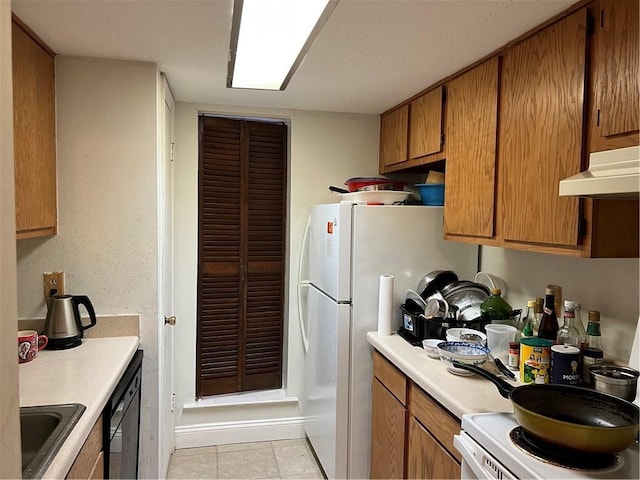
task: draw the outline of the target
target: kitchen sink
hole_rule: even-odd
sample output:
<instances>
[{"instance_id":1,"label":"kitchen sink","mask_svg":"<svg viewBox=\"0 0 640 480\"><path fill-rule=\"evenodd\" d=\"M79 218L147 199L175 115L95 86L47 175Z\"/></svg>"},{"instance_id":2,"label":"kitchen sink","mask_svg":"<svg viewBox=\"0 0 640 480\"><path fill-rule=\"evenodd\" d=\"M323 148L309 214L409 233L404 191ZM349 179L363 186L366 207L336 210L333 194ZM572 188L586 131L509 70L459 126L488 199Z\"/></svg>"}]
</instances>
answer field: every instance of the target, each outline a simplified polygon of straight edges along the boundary
<instances>
[{"instance_id":1,"label":"kitchen sink","mask_svg":"<svg viewBox=\"0 0 640 480\"><path fill-rule=\"evenodd\" d=\"M51 405L20 407L21 446L22 456L22 479L28 479L41 478L60 448L85 410L85 406L81 404L59 404Z\"/></svg>"}]
</instances>

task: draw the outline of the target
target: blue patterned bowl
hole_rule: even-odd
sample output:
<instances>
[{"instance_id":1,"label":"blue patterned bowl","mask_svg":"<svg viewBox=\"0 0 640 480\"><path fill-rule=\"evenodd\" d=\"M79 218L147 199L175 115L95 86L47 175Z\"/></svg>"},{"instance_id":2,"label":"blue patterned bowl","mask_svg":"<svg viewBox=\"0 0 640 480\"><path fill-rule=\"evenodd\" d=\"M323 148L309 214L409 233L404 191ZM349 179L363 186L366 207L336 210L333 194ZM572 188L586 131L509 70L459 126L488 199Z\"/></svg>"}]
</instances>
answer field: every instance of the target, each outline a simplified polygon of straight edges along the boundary
<instances>
[{"instance_id":1,"label":"blue patterned bowl","mask_svg":"<svg viewBox=\"0 0 640 480\"><path fill-rule=\"evenodd\" d=\"M441 360L451 364L455 361L466 364L479 366L485 362L489 353L489 349L476 343L456 341L452 342L448 341L439 343L437 347Z\"/></svg>"}]
</instances>

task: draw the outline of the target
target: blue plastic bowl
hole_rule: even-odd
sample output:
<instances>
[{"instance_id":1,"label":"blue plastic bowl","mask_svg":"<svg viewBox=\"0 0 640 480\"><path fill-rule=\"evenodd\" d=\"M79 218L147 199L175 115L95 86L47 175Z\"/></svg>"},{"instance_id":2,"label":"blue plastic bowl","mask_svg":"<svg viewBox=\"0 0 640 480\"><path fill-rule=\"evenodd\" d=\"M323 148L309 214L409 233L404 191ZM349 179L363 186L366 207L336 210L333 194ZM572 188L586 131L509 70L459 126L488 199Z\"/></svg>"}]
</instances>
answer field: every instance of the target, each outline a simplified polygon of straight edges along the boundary
<instances>
[{"instance_id":1,"label":"blue plastic bowl","mask_svg":"<svg viewBox=\"0 0 640 480\"><path fill-rule=\"evenodd\" d=\"M420 196L421 200L424 205L435 206L444 206L444 184L417 184L414 186L418 189Z\"/></svg>"}]
</instances>

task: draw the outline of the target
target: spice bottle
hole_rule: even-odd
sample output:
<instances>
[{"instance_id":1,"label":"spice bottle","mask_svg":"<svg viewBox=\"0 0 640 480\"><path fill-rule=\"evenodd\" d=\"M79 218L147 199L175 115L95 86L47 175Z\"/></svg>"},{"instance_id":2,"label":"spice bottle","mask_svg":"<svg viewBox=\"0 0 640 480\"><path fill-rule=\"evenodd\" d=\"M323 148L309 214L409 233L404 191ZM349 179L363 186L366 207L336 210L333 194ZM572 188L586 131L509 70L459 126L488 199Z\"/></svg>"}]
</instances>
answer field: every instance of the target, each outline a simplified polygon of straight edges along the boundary
<instances>
[{"instance_id":1,"label":"spice bottle","mask_svg":"<svg viewBox=\"0 0 640 480\"><path fill-rule=\"evenodd\" d=\"M490 297L480 305L481 318L484 322L491 323L505 323L513 325L513 322L511 318L512 308L501 296L501 289L497 288L492 288Z\"/></svg>"},{"instance_id":2,"label":"spice bottle","mask_svg":"<svg viewBox=\"0 0 640 480\"><path fill-rule=\"evenodd\" d=\"M596 348L602 350L601 336L600 323L600 311L589 311L588 316L587 339L587 344L589 347Z\"/></svg>"},{"instance_id":3,"label":"spice bottle","mask_svg":"<svg viewBox=\"0 0 640 480\"><path fill-rule=\"evenodd\" d=\"M543 310L543 315L539 326L538 337L554 341L556 341L559 327L554 303L555 299L554 291L551 287L547 287L545 291L545 300Z\"/></svg>"},{"instance_id":4,"label":"spice bottle","mask_svg":"<svg viewBox=\"0 0 640 480\"><path fill-rule=\"evenodd\" d=\"M513 370L519 370L520 364L520 342L509 342L508 359L508 367Z\"/></svg>"}]
</instances>

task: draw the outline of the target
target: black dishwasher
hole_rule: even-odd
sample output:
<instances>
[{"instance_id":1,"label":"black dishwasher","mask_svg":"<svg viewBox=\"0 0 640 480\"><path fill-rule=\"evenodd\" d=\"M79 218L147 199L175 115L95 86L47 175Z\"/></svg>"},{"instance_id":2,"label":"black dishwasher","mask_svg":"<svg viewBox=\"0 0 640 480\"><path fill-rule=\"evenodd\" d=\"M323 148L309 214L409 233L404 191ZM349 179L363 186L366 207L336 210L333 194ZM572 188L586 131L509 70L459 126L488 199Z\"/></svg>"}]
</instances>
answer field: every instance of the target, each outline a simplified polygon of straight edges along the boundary
<instances>
[{"instance_id":1,"label":"black dishwasher","mask_svg":"<svg viewBox=\"0 0 640 480\"><path fill-rule=\"evenodd\" d=\"M143 351L137 350L105 407L103 414L103 442L105 458L104 473L104 479L136 479L138 472L140 405L141 370Z\"/></svg>"}]
</instances>

